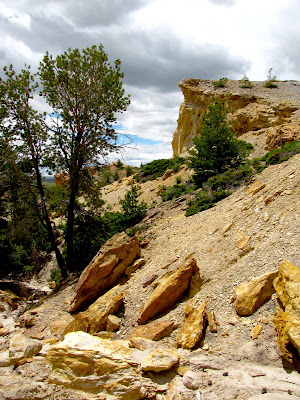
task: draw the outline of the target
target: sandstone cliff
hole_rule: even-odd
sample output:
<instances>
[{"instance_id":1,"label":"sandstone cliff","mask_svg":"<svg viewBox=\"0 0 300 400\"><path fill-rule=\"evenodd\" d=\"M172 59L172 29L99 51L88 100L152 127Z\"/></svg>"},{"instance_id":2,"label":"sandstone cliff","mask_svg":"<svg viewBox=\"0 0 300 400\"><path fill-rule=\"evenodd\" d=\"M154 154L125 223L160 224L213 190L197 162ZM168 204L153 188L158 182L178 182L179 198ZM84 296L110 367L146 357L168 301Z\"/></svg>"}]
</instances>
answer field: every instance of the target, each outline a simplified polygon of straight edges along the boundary
<instances>
[{"instance_id":1,"label":"sandstone cliff","mask_svg":"<svg viewBox=\"0 0 300 400\"><path fill-rule=\"evenodd\" d=\"M180 107L177 129L174 133L172 144L174 155L182 154L193 146L193 139L198 133L201 126L202 117L210 104L220 101L228 111L228 116L233 130L237 136L248 134L246 139L256 145L258 135L262 136L266 148L270 149L287 141L300 138L300 82L292 81L278 82L278 88L272 89L263 87L264 82L254 82L253 88L241 88L238 81L228 81L225 88L214 88L212 81L195 79L184 79L179 84L185 99Z\"/></svg>"}]
</instances>

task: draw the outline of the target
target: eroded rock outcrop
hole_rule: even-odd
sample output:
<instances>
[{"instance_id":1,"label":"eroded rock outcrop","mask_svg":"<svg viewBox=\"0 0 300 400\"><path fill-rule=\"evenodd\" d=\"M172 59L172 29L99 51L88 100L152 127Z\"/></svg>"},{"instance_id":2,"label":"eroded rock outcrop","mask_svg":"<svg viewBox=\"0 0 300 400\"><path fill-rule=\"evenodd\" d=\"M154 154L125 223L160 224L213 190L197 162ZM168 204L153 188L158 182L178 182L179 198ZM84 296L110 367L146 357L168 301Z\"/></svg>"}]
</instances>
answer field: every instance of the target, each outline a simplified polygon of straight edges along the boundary
<instances>
[{"instance_id":1,"label":"eroded rock outcrop","mask_svg":"<svg viewBox=\"0 0 300 400\"><path fill-rule=\"evenodd\" d=\"M193 138L198 134L201 127L203 114L207 111L209 105L219 101L223 104L228 111L228 115L233 131L239 136L250 131L257 131L279 126L270 132L267 145L270 147L280 145L286 141L295 140L299 135L299 129L300 119L299 115L300 105L299 98L293 94L297 92L297 87L293 86L291 82L281 82L278 88L273 92L264 87L264 82L254 82L254 88L245 90L239 87L238 81L229 81L224 89L215 89L211 81L195 79L184 79L179 84L183 94L184 100L180 107L177 128L173 136L172 146L174 155L182 154L193 146ZM294 128L284 126L292 121ZM288 87L288 94L284 91Z\"/></svg>"},{"instance_id":2,"label":"eroded rock outcrop","mask_svg":"<svg viewBox=\"0 0 300 400\"><path fill-rule=\"evenodd\" d=\"M276 326L278 334L278 339L279 347L283 355L283 357L289 361L293 361L293 346L298 352L298 356L300 356L300 271L298 267L287 261L283 261L279 268L279 275L277 279L275 279L274 284L279 301L280 300L275 319Z\"/></svg>"},{"instance_id":3,"label":"eroded rock outcrop","mask_svg":"<svg viewBox=\"0 0 300 400\"><path fill-rule=\"evenodd\" d=\"M76 293L71 303L70 310L68 311L73 312L79 310L90 304L102 294L112 287L124 273L126 269L140 254L139 240L137 235L131 238L124 232L116 235L104 244L85 270L82 273L76 287Z\"/></svg>"},{"instance_id":4,"label":"eroded rock outcrop","mask_svg":"<svg viewBox=\"0 0 300 400\"><path fill-rule=\"evenodd\" d=\"M123 340L111 340L98 338L83 332L74 332L66 335L64 341L54 345L50 349L47 354L47 358L52 365L52 373L50 377L50 382L70 388L75 389L89 393L100 394L103 398L113 400L138 400L143 398L147 398L147 394L153 390L157 389L157 385L140 373L141 367L146 370L165 370L172 367L178 360L178 356L171 350L164 356L162 361L160 361L161 352L156 351L149 357L149 351L144 352L130 347L130 342Z\"/></svg>"},{"instance_id":5,"label":"eroded rock outcrop","mask_svg":"<svg viewBox=\"0 0 300 400\"><path fill-rule=\"evenodd\" d=\"M172 274L161 281L151 294L147 302L142 306L138 323L143 324L156 315L172 307L181 299L188 288L189 288L192 276L198 272L199 272L195 258L188 261Z\"/></svg>"}]
</instances>

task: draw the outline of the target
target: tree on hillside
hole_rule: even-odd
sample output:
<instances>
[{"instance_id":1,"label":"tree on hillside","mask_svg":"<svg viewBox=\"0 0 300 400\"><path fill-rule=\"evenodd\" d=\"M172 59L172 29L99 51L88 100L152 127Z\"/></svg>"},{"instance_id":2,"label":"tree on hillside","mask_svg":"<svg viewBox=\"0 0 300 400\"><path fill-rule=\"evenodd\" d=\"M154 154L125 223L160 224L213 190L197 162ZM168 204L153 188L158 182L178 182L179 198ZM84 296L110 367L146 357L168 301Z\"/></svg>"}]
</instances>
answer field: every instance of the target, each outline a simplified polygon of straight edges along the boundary
<instances>
[{"instance_id":1,"label":"tree on hillside","mask_svg":"<svg viewBox=\"0 0 300 400\"><path fill-rule=\"evenodd\" d=\"M193 179L198 187L211 176L221 173L229 168L234 167L241 163L247 155L247 147L244 142L237 139L233 134L226 118L227 114L220 102L214 104L209 106L208 112L204 114L202 124L200 130L199 135L194 138L194 147L189 152L191 156L189 157L190 163L190 167L194 170Z\"/></svg>"},{"instance_id":2,"label":"tree on hillside","mask_svg":"<svg viewBox=\"0 0 300 400\"><path fill-rule=\"evenodd\" d=\"M39 75L43 87L41 94L52 108L57 120L53 118L48 138L51 149L51 156L49 160L49 166L56 169L66 169L70 177L69 189L70 193L69 198L66 241L67 245L67 269L72 269L73 251L73 239L76 199L81 185L85 179L85 172L87 168L98 161L99 157L105 158L109 152L119 150L120 146L117 142L117 133L112 126L116 119L115 114L126 110L130 102L129 97L125 96L122 82L123 74L120 69L121 61L117 59L112 67L108 62L108 58L101 45L79 51L78 49L68 51L54 58L47 52L40 64Z\"/></svg>"},{"instance_id":3,"label":"tree on hillside","mask_svg":"<svg viewBox=\"0 0 300 400\"><path fill-rule=\"evenodd\" d=\"M43 162L47 132L43 116L38 113L31 107L30 102L38 86L35 80L35 74L31 73L29 65L24 67L20 74L16 74L12 66L4 69L6 80L0 80L0 96L1 100L0 117L0 140L2 165L1 176L1 183L6 193L9 193L9 199L11 207L11 223L16 225L14 230L26 231L25 220L30 227L29 220L37 219L47 232L51 247L55 253L59 267L64 271L64 261L56 243L53 229L46 206L45 195L40 169Z\"/></svg>"}]
</instances>

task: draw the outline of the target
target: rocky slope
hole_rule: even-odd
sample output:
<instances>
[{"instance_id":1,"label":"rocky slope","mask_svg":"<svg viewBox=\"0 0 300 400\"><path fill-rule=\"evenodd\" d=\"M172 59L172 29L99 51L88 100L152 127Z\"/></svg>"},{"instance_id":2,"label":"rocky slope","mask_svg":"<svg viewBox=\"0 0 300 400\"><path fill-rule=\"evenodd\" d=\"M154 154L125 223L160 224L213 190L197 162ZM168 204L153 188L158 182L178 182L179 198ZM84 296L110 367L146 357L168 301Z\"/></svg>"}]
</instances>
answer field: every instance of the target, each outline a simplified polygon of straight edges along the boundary
<instances>
[{"instance_id":1,"label":"rocky slope","mask_svg":"<svg viewBox=\"0 0 300 400\"><path fill-rule=\"evenodd\" d=\"M29 291L21 292L19 297L7 291L0 291L0 400L54 399L58 400L99 399L216 400L273 400L300 399L300 376L298 372L300 311L300 251L299 247L300 229L299 219L300 197L300 154L281 164L268 167L247 187L242 187L212 208L190 217L185 217L186 201L184 197L175 202L159 204L159 185L174 183L177 174L188 178L190 172L186 168L167 178L141 184L142 197L150 204L155 200L142 224L149 226L139 237L141 249L137 249L137 237L130 239L124 234L119 235L104 246L79 280L74 277L62 287L38 300ZM128 186L128 179L105 188L104 196L116 209ZM134 255L127 249L131 239L134 245L130 246ZM258 143L256 151L264 151ZM76 313L70 311L76 303Z\"/></svg>"},{"instance_id":2,"label":"rocky slope","mask_svg":"<svg viewBox=\"0 0 300 400\"><path fill-rule=\"evenodd\" d=\"M238 81L228 81L225 88L214 88L212 81L195 79L186 79L178 83L184 96L184 100L180 107L177 129L174 133L172 144L174 156L184 153L193 146L193 139L198 133L201 126L201 120L209 105L217 101L221 102L229 112L228 116L233 130L238 136L248 134L246 138L260 149L265 146L269 149L285 141L300 138L300 82L292 81L278 82L278 88L264 88L264 82L253 82L253 88L241 88Z\"/></svg>"}]
</instances>

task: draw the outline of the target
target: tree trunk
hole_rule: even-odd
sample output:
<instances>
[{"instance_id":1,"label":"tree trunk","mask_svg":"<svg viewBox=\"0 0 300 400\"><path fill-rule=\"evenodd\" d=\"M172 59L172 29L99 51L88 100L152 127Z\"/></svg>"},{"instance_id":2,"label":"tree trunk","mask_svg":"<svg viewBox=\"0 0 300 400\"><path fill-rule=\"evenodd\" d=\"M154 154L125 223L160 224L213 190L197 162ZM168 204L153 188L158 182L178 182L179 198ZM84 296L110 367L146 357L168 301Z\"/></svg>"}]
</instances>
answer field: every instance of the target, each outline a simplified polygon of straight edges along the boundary
<instances>
[{"instance_id":1,"label":"tree trunk","mask_svg":"<svg viewBox=\"0 0 300 400\"><path fill-rule=\"evenodd\" d=\"M39 169L37 165L37 160L34 159L34 163L36 175L37 184L40 196L41 196L41 204L42 218L43 218L45 222L48 235L51 245L52 251L54 251L56 256L57 262L61 272L63 278L66 278L68 274L66 269L64 260L60 251L56 243L51 222L44 202L45 200L45 195L44 188L42 184L42 180L41 175Z\"/></svg>"}]
</instances>

